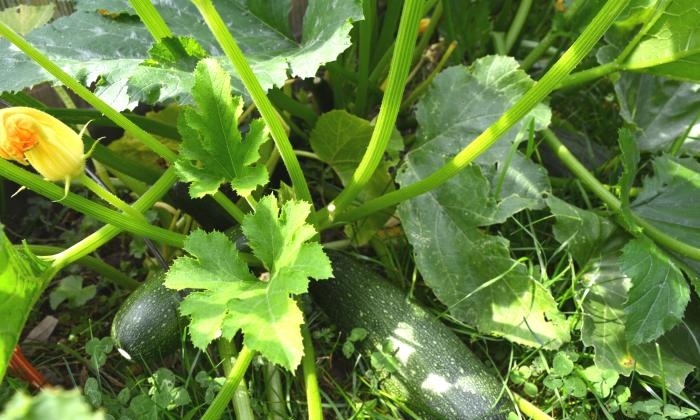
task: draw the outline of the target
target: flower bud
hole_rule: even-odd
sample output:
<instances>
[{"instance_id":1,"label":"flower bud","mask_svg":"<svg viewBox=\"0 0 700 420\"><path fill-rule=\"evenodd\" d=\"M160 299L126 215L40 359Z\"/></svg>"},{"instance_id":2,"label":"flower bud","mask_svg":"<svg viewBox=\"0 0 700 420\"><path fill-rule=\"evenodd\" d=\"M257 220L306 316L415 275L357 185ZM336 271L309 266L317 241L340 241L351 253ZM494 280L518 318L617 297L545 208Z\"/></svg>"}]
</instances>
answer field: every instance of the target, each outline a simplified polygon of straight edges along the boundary
<instances>
[{"instance_id":1,"label":"flower bud","mask_svg":"<svg viewBox=\"0 0 700 420\"><path fill-rule=\"evenodd\" d=\"M0 110L0 157L6 159L12 159L24 165L31 164L46 180L53 181L69 180L78 176L83 172L85 158L83 141L78 133L54 117L42 111L27 107L12 107Z\"/></svg>"}]
</instances>

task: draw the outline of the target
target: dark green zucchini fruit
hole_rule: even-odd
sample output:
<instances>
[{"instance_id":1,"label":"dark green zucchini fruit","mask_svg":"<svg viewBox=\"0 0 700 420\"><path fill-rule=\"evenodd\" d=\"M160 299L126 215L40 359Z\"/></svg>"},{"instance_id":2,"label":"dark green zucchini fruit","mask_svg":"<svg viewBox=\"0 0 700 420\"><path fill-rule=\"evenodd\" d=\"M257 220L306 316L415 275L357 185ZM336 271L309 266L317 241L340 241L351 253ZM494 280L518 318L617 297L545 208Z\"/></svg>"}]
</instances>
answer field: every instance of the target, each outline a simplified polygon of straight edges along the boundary
<instances>
[{"instance_id":1,"label":"dark green zucchini fruit","mask_svg":"<svg viewBox=\"0 0 700 420\"><path fill-rule=\"evenodd\" d=\"M152 361L170 354L177 349L181 342L182 331L184 324L180 322L178 310L179 304L181 298L177 291L166 288L163 284L163 274L151 277L130 294L118 310L113 320L111 334L118 350L125 358L136 361Z\"/></svg>"},{"instance_id":2,"label":"dark green zucchini fruit","mask_svg":"<svg viewBox=\"0 0 700 420\"><path fill-rule=\"evenodd\" d=\"M451 330L419 306L407 300L405 293L357 260L341 254L328 252L333 264L334 280L312 282L311 293L313 299L339 328L349 334L355 328L362 328L368 332L361 344L367 352L377 352L392 364L388 379L384 381L384 389L424 418L433 420L504 419L512 408L507 397L501 397L502 385L495 377Z\"/></svg>"}]
</instances>

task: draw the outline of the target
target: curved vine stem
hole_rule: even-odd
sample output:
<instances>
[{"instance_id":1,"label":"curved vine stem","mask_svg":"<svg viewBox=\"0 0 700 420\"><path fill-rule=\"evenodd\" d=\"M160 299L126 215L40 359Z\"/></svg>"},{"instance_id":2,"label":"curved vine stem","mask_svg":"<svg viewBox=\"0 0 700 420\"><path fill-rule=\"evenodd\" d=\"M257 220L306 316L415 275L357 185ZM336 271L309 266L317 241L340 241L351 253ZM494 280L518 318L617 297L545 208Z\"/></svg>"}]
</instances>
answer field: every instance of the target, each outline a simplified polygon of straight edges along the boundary
<instances>
[{"instance_id":1,"label":"curved vine stem","mask_svg":"<svg viewBox=\"0 0 700 420\"><path fill-rule=\"evenodd\" d=\"M622 208L620 200L607 189L591 174L557 137L551 130L545 129L543 133L545 141L557 156L579 180L614 212L619 213ZM642 228L644 234L669 250L676 252L684 256L700 261L700 249L678 240L672 237L655 227L645 220L632 212L631 216L635 224ZM622 228L627 227L625 223L621 224Z\"/></svg>"},{"instance_id":2,"label":"curved vine stem","mask_svg":"<svg viewBox=\"0 0 700 420\"><path fill-rule=\"evenodd\" d=\"M141 215L137 218L126 215L96 203L84 197L71 193L65 194L64 189L46 180L3 159L0 159L0 176L6 178L42 195L50 200L59 201L64 205L82 213L89 215L103 222L116 226L120 229L128 231L136 235L145 237L166 244L181 247L184 240L184 235L146 223L145 218ZM138 211L132 209L133 213Z\"/></svg>"},{"instance_id":3,"label":"curved vine stem","mask_svg":"<svg viewBox=\"0 0 700 420\"><path fill-rule=\"evenodd\" d=\"M444 183L463 169L489 148L506 132L552 92L571 71L584 59L630 0L608 0L583 32L543 77L520 98L512 107L446 164L424 179L408 186L369 201L362 205L338 215L330 223L326 214L319 215L317 219L325 221L319 228L324 229L336 224L348 223L429 191Z\"/></svg>"},{"instance_id":4,"label":"curved vine stem","mask_svg":"<svg viewBox=\"0 0 700 420\"><path fill-rule=\"evenodd\" d=\"M382 159L397 118L409 70L413 56L413 50L418 34L419 21L424 9L425 0L406 0L402 13L396 42L389 71L387 86L370 142L362 159L345 189L327 207L320 215L333 219L334 215L342 212L368 183ZM319 223L323 223L323 219L319 219Z\"/></svg>"}]
</instances>

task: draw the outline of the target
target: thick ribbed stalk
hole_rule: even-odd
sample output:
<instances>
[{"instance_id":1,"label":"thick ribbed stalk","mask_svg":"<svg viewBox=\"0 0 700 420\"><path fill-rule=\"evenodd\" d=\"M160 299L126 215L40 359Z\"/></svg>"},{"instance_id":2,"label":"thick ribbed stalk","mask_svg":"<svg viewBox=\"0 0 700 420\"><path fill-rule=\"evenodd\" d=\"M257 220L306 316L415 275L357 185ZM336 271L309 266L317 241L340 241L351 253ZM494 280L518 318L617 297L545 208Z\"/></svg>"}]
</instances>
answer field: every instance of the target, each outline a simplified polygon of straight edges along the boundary
<instances>
[{"instance_id":1,"label":"thick ribbed stalk","mask_svg":"<svg viewBox=\"0 0 700 420\"><path fill-rule=\"evenodd\" d=\"M270 131L272 137L286 167L293 184L293 188L298 198L312 203L311 196L305 178L287 135L281 123L277 113L245 58L240 48L231 34L210 0L192 0L200 12L211 31L226 55L231 62L258 109Z\"/></svg>"},{"instance_id":2,"label":"thick ribbed stalk","mask_svg":"<svg viewBox=\"0 0 700 420\"><path fill-rule=\"evenodd\" d=\"M93 252L123 231L121 228L116 226L108 225L101 228L95 232L66 250L52 256L54 263L52 264L55 268L60 269L73 262ZM154 205L172 186L178 180L174 168L170 168L131 206L136 210L143 213ZM184 240L184 236L176 233L167 231L174 235L178 235L180 243L176 246L181 247ZM124 218L120 213L113 212ZM151 227L155 229L161 228Z\"/></svg>"},{"instance_id":3,"label":"thick ribbed stalk","mask_svg":"<svg viewBox=\"0 0 700 420\"><path fill-rule=\"evenodd\" d=\"M424 179L391 193L379 197L335 217L335 223L324 223L320 228L326 228L331 225L353 221L429 191L441 185L467 166L490 147L506 132L552 92L561 82L588 54L630 0L608 0L584 31L543 77L533 86L504 114L445 165ZM318 215L320 221L324 215Z\"/></svg>"},{"instance_id":4,"label":"thick ribbed stalk","mask_svg":"<svg viewBox=\"0 0 700 420\"><path fill-rule=\"evenodd\" d=\"M167 37L172 37L173 35L166 23L150 1L151 0L129 0L129 2L153 37L157 40Z\"/></svg>"},{"instance_id":5,"label":"thick ribbed stalk","mask_svg":"<svg viewBox=\"0 0 700 420\"><path fill-rule=\"evenodd\" d=\"M419 21L424 8L424 0L406 0L399 25L399 30L390 68L387 87L368 147L361 161L347 186L341 193L328 207L332 219L333 212L340 212L345 209L366 185L380 163L387 146L398 115L407 77L412 60L413 48L415 44L418 32Z\"/></svg>"},{"instance_id":6,"label":"thick ribbed stalk","mask_svg":"<svg viewBox=\"0 0 700 420\"><path fill-rule=\"evenodd\" d=\"M250 364L255 354L255 352L243 346L235 362L226 378L224 384L204 414L201 420L218 420L225 410L226 406L231 399Z\"/></svg>"},{"instance_id":7,"label":"thick ribbed stalk","mask_svg":"<svg viewBox=\"0 0 700 420\"><path fill-rule=\"evenodd\" d=\"M0 176L6 178L54 201L58 201L62 204L84 214L92 216L101 221L115 226L122 230L128 231L138 236L142 236L166 244L181 247L184 239L184 235L145 223L143 218L131 217L96 203L88 199L70 192L66 195L64 189L26 170L3 159L0 159Z\"/></svg>"}]
</instances>

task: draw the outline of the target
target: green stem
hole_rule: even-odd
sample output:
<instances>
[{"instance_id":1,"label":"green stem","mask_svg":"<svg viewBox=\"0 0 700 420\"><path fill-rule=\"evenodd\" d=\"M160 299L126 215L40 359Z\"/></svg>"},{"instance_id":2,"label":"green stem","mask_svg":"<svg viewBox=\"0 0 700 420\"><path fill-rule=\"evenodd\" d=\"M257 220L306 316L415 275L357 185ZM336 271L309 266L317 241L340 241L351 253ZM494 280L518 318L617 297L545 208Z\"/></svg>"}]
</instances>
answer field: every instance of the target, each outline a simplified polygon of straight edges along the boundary
<instances>
[{"instance_id":1,"label":"green stem","mask_svg":"<svg viewBox=\"0 0 700 420\"><path fill-rule=\"evenodd\" d=\"M267 401L268 411L269 412L267 420L284 420L286 417L286 408L283 397L284 393L282 385L280 370L273 364L269 362L266 362L263 368L264 373L265 391Z\"/></svg>"},{"instance_id":2,"label":"green stem","mask_svg":"<svg viewBox=\"0 0 700 420\"><path fill-rule=\"evenodd\" d=\"M83 266L96 272L106 278L110 280L115 284L126 289L132 290L142 284L125 275L120 271L100 259L90 256L85 256L74 262ZM65 249L58 247L42 245L27 245L33 254L41 256L55 254L65 251ZM23 248L25 245L16 246Z\"/></svg>"},{"instance_id":3,"label":"green stem","mask_svg":"<svg viewBox=\"0 0 700 420\"><path fill-rule=\"evenodd\" d=\"M513 398L517 405L520 410L524 415L533 420L554 420L554 418L548 415L536 406L527 400L516 393L512 393Z\"/></svg>"},{"instance_id":4,"label":"green stem","mask_svg":"<svg viewBox=\"0 0 700 420\"><path fill-rule=\"evenodd\" d=\"M218 420L225 410L226 406L231 399L250 364L255 354L256 353L243 346L223 385L210 405L203 416L201 420Z\"/></svg>"},{"instance_id":5,"label":"green stem","mask_svg":"<svg viewBox=\"0 0 700 420\"><path fill-rule=\"evenodd\" d=\"M443 11L443 5L442 1L439 1L436 6L430 18L429 24L423 33L422 33L417 45L414 50L414 53L412 63L414 66L417 63L427 47L429 42L433 35L442 17Z\"/></svg>"},{"instance_id":6,"label":"green stem","mask_svg":"<svg viewBox=\"0 0 700 420\"><path fill-rule=\"evenodd\" d=\"M99 98L67 73L47 57L31 45L11 29L4 23L0 22L0 35L4 37L18 48L53 76L76 93L79 96L122 128L128 133L141 141L152 150L160 155L170 161L176 159L176 154L162 144L154 137L128 119Z\"/></svg>"},{"instance_id":7,"label":"green stem","mask_svg":"<svg viewBox=\"0 0 700 420\"><path fill-rule=\"evenodd\" d=\"M375 45L375 50L372 57L372 64L376 67L379 62L384 56L385 52L389 50L390 46L394 44L394 37L401 14L402 2L400 1L386 1L386 7L381 25L381 29Z\"/></svg>"},{"instance_id":8,"label":"green stem","mask_svg":"<svg viewBox=\"0 0 700 420\"><path fill-rule=\"evenodd\" d=\"M52 266L59 270L67 265L72 263L91 253L109 241L122 232L122 228L112 225L108 225L101 228L95 232L66 250L52 256L53 262ZM133 208L140 212L144 212L153 206L171 187L178 180L174 168L169 168L158 181L157 181L134 203ZM177 235L178 239L177 247L182 248L185 236L173 232L167 231L173 235ZM115 212L114 213L129 220L132 219Z\"/></svg>"},{"instance_id":9,"label":"green stem","mask_svg":"<svg viewBox=\"0 0 700 420\"><path fill-rule=\"evenodd\" d=\"M245 381L241 380L233 396L232 401L236 420L254 420L255 416L250 403L250 399ZM218 347L220 355L222 359L224 371L225 375L229 375L235 363L235 360L238 355L236 349L230 340L220 339L218 342Z\"/></svg>"},{"instance_id":10,"label":"green stem","mask_svg":"<svg viewBox=\"0 0 700 420\"><path fill-rule=\"evenodd\" d=\"M136 12L141 20L154 38L157 41L167 37L172 37L173 35L171 31L157 10L149 0L129 0L129 2Z\"/></svg>"},{"instance_id":11,"label":"green stem","mask_svg":"<svg viewBox=\"0 0 700 420\"><path fill-rule=\"evenodd\" d=\"M435 78L442 70L457 47L457 41L451 42L438 63L428 77L415 87L409 96L404 101L401 105L401 110L406 110L417 101L420 97L429 87Z\"/></svg>"},{"instance_id":12,"label":"green stem","mask_svg":"<svg viewBox=\"0 0 700 420\"><path fill-rule=\"evenodd\" d=\"M312 201L309 189L298 161L293 152L293 148L281 123L278 115L248 63L238 45L210 0L192 0L195 5L226 55L233 65L267 125L278 149L291 179L297 198L310 202Z\"/></svg>"},{"instance_id":13,"label":"green stem","mask_svg":"<svg viewBox=\"0 0 700 420\"><path fill-rule=\"evenodd\" d=\"M230 216L240 224L243 220L245 214L240 208L221 192L217 191L212 197Z\"/></svg>"},{"instance_id":14,"label":"green stem","mask_svg":"<svg viewBox=\"0 0 700 420\"><path fill-rule=\"evenodd\" d=\"M566 89L580 85L600 78L623 69L616 61L612 62L608 63L584 70L570 75L562 81L558 87L558 89Z\"/></svg>"},{"instance_id":15,"label":"green stem","mask_svg":"<svg viewBox=\"0 0 700 420\"><path fill-rule=\"evenodd\" d=\"M412 53L417 37L419 21L423 11L423 0L406 0L399 25L399 30L390 68L387 87L369 144L363 157L346 188L333 201L328 207L330 214L343 211L366 185L375 171L382 158L387 146L397 118L412 58Z\"/></svg>"},{"instance_id":16,"label":"green stem","mask_svg":"<svg viewBox=\"0 0 700 420\"><path fill-rule=\"evenodd\" d=\"M59 202L64 205L84 214L89 215L105 223L110 224L139 236L145 237L170 245L181 247L184 239L184 235L145 223L142 218L138 219L120 213L98 204L88 199L70 192L66 196L64 189L3 159L0 159L0 175L37 193L51 200Z\"/></svg>"},{"instance_id":17,"label":"green stem","mask_svg":"<svg viewBox=\"0 0 700 420\"><path fill-rule=\"evenodd\" d=\"M116 208L123 211L126 214L136 219L146 223L148 222L144 215L134 209L111 192L103 188L88 176L84 173L77 179L84 186L108 203L112 205Z\"/></svg>"},{"instance_id":18,"label":"green stem","mask_svg":"<svg viewBox=\"0 0 700 420\"><path fill-rule=\"evenodd\" d=\"M296 100L286 94L280 88L275 88L269 91L268 96L272 102L277 108L287 112L291 115L301 119L308 124L309 127L314 127L318 118L318 116L313 110Z\"/></svg>"},{"instance_id":19,"label":"green stem","mask_svg":"<svg viewBox=\"0 0 700 420\"><path fill-rule=\"evenodd\" d=\"M361 116L365 115L367 103L368 95L369 72L371 56L371 51L373 43L373 31L375 27L376 13L377 4L375 0L363 0L363 7L365 19L359 23L359 49L358 76L358 82L354 114Z\"/></svg>"},{"instance_id":20,"label":"green stem","mask_svg":"<svg viewBox=\"0 0 700 420\"><path fill-rule=\"evenodd\" d=\"M515 44L515 42L520 34L532 6L532 0L522 0L519 5L515 16L505 37L504 46L506 53L510 52Z\"/></svg>"},{"instance_id":21,"label":"green stem","mask_svg":"<svg viewBox=\"0 0 700 420\"><path fill-rule=\"evenodd\" d=\"M551 29L545 36L537 45L523 60L521 64L521 68L526 71L530 69L558 38L558 34Z\"/></svg>"},{"instance_id":22,"label":"green stem","mask_svg":"<svg viewBox=\"0 0 700 420\"><path fill-rule=\"evenodd\" d=\"M307 324L302 324L302 333L304 348L304 355L302 360L302 364L308 409L308 420L323 420L323 414L319 387L316 370L316 358L310 333Z\"/></svg>"},{"instance_id":23,"label":"green stem","mask_svg":"<svg viewBox=\"0 0 700 420\"><path fill-rule=\"evenodd\" d=\"M458 173L490 147L506 132L552 92L560 83L588 54L625 6L629 0L608 0L579 37L540 80L523 95L512 107L446 164L424 179L408 186L369 201L358 207L349 210L337 216L334 223L323 223L319 228L324 229L333 224L354 221L373 213L431 190L442 184ZM327 216L320 214L317 220L323 220Z\"/></svg>"},{"instance_id":24,"label":"green stem","mask_svg":"<svg viewBox=\"0 0 700 420\"><path fill-rule=\"evenodd\" d=\"M89 120L92 126L105 126L118 127L115 123L107 118L103 117L101 112L90 109L42 108L41 106L37 108L57 118L67 124L86 124ZM122 115L143 129L154 134L176 140L180 140L181 138L175 126L136 114L125 112Z\"/></svg>"},{"instance_id":25,"label":"green stem","mask_svg":"<svg viewBox=\"0 0 700 420\"><path fill-rule=\"evenodd\" d=\"M615 213L619 213L622 207L620 200L606 189L604 185L597 180L566 147L551 130L545 129L543 133L545 141L557 156L580 181ZM700 249L687 244L672 237L661 231L639 216L632 213L633 220L637 226L641 227L644 233L659 244L672 251L687 257L700 261ZM628 228L627 224L621 222L620 226L624 228Z\"/></svg>"}]
</instances>

